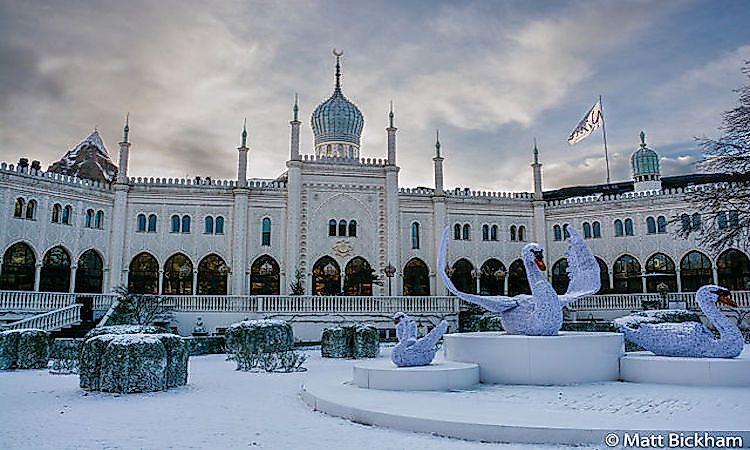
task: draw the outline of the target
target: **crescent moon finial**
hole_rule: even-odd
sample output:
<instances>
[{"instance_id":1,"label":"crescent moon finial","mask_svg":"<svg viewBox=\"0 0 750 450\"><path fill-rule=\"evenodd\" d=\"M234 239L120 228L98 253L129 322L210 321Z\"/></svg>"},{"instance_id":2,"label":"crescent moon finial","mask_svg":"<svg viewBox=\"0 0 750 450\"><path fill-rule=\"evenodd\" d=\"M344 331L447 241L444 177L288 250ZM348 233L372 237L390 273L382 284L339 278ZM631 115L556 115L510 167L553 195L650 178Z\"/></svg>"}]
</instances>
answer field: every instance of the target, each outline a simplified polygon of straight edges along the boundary
<instances>
[{"instance_id":1,"label":"crescent moon finial","mask_svg":"<svg viewBox=\"0 0 750 450\"><path fill-rule=\"evenodd\" d=\"M335 48L334 47L332 54L337 57L341 57L343 55L343 51L338 50Z\"/></svg>"}]
</instances>

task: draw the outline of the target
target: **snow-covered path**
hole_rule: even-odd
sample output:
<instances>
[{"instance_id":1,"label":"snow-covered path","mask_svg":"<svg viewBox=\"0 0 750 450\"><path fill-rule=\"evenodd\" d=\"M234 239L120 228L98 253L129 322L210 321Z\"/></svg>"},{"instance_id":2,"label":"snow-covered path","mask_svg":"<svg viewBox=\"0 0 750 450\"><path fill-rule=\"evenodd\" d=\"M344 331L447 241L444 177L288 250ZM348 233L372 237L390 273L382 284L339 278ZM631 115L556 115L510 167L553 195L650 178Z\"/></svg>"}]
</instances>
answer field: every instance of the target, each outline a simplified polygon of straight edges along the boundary
<instances>
[{"instance_id":1,"label":"snow-covered path","mask_svg":"<svg viewBox=\"0 0 750 450\"><path fill-rule=\"evenodd\" d=\"M191 357L189 386L158 393L122 395L87 393L79 389L77 375L52 375L42 370L0 372L0 449L165 449L170 448L237 449L241 448L302 449L456 449L523 448L528 450L542 448L538 446L484 444L360 425L312 411L299 398L301 384L318 379L345 379L350 377L353 361L321 359L319 350L309 350L308 372L292 374L260 374L235 371L233 363L224 360L224 355Z\"/></svg>"}]
</instances>

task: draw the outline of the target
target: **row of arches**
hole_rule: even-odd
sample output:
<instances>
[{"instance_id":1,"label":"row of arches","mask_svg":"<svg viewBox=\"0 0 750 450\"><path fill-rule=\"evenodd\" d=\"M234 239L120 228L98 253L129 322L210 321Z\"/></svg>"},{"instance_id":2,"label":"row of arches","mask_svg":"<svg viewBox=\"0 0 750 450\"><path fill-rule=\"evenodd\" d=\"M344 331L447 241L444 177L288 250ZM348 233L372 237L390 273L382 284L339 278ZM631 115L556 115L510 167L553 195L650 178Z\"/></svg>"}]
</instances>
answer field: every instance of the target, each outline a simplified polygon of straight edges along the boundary
<instances>
[{"instance_id":1,"label":"row of arches","mask_svg":"<svg viewBox=\"0 0 750 450\"><path fill-rule=\"evenodd\" d=\"M334 236L342 237L357 237L357 220L352 220L348 221L344 219L340 219L337 223L336 219L330 219L328 223L328 237L336 237Z\"/></svg>"}]
</instances>

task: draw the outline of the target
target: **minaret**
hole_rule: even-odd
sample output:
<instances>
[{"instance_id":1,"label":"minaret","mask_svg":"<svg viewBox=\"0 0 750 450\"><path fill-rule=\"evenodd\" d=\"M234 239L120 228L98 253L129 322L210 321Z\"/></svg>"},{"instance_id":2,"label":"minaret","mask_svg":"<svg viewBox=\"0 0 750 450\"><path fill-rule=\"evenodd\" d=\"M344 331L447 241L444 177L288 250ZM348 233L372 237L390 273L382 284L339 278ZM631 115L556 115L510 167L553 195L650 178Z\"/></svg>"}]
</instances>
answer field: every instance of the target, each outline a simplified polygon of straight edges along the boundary
<instances>
[{"instance_id":1,"label":"minaret","mask_svg":"<svg viewBox=\"0 0 750 450\"><path fill-rule=\"evenodd\" d=\"M542 165L539 161L539 151L537 145L536 138L534 138L533 159L533 163L530 165L533 169L534 193L534 199L542 199Z\"/></svg>"},{"instance_id":2,"label":"minaret","mask_svg":"<svg viewBox=\"0 0 750 450\"><path fill-rule=\"evenodd\" d=\"M389 125L386 129L388 135L387 140L387 161L388 165L396 165L396 133L397 129L394 125L394 119L393 104L391 101L390 105L389 118Z\"/></svg>"},{"instance_id":3,"label":"minaret","mask_svg":"<svg viewBox=\"0 0 750 450\"><path fill-rule=\"evenodd\" d=\"M237 184L239 187L243 187L247 186L247 158L249 149L246 145L247 141L246 118L243 124L242 139L242 145L236 149L239 151L238 170Z\"/></svg>"},{"instance_id":4,"label":"minaret","mask_svg":"<svg viewBox=\"0 0 750 450\"><path fill-rule=\"evenodd\" d=\"M120 148L119 155L119 162L118 173L116 181L118 183L128 183L128 178L127 174L129 158L129 150L131 145L128 141L129 137L129 112L126 116L126 122L123 129L123 140L119 144Z\"/></svg>"},{"instance_id":5,"label":"minaret","mask_svg":"<svg viewBox=\"0 0 750 450\"><path fill-rule=\"evenodd\" d=\"M443 159L441 155L441 146L439 140L439 131L436 131L435 156L433 159L434 163L434 170L435 186L434 195L432 199L433 205L433 259L433 267L437 268L438 252L441 242L443 229L446 225L447 215L447 211L443 186ZM437 276L437 270L441 270L445 268L438 268L430 276L430 280L431 287L430 291L431 295L443 296L447 293L441 277Z\"/></svg>"},{"instance_id":6,"label":"minaret","mask_svg":"<svg viewBox=\"0 0 750 450\"><path fill-rule=\"evenodd\" d=\"M298 118L299 109L298 104L298 96L299 95L295 94L295 102L293 108L293 119L290 123L291 127L290 152L290 160L296 161L300 161L300 154L299 150L300 146L300 127L301 123Z\"/></svg>"},{"instance_id":7,"label":"minaret","mask_svg":"<svg viewBox=\"0 0 750 450\"><path fill-rule=\"evenodd\" d=\"M546 241L546 219L545 202L543 198L542 173L542 165L539 161L539 151L535 137L533 152L533 162L531 166L533 170L533 175L534 191L532 203L533 209L533 218L534 220L531 232L531 238L536 242L547 248Z\"/></svg>"},{"instance_id":8,"label":"minaret","mask_svg":"<svg viewBox=\"0 0 750 450\"><path fill-rule=\"evenodd\" d=\"M433 159L434 163L435 192L435 196L444 196L443 177L443 159L440 152L441 150L441 145L439 141L439 129L436 132L436 144L435 142L436 155Z\"/></svg>"}]
</instances>

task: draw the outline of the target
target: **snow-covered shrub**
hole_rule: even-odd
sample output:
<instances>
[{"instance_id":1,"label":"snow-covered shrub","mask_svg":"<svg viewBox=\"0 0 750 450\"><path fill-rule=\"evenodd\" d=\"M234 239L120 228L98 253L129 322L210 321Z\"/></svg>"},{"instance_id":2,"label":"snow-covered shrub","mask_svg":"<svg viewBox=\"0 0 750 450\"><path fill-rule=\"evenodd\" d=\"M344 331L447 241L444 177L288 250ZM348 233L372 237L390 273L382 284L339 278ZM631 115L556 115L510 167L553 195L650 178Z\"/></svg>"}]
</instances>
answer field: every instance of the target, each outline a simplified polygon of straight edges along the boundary
<instances>
[{"instance_id":1,"label":"snow-covered shrub","mask_svg":"<svg viewBox=\"0 0 750 450\"><path fill-rule=\"evenodd\" d=\"M104 392L127 393L160 391L166 389L167 353L163 344L158 335L148 334L132 334L130 335L117 335L109 342L102 356L99 389Z\"/></svg>"},{"instance_id":2,"label":"snow-covered shrub","mask_svg":"<svg viewBox=\"0 0 750 450\"><path fill-rule=\"evenodd\" d=\"M48 364L51 340L48 332L37 329L20 329L16 330L8 330L0 333L0 369L37 369L46 368Z\"/></svg>"},{"instance_id":3,"label":"snow-covered shrub","mask_svg":"<svg viewBox=\"0 0 750 450\"><path fill-rule=\"evenodd\" d=\"M166 372L166 388L181 386L187 384L188 372L189 351L188 344L179 336L171 334L158 334L153 336L158 338L165 348L167 361Z\"/></svg>"},{"instance_id":4,"label":"snow-covered shrub","mask_svg":"<svg viewBox=\"0 0 750 450\"><path fill-rule=\"evenodd\" d=\"M360 324L354 325L354 334L352 350L352 357L357 359L362 358L376 358L379 353L379 334L376 328L372 325Z\"/></svg>"},{"instance_id":5,"label":"snow-covered shrub","mask_svg":"<svg viewBox=\"0 0 750 450\"><path fill-rule=\"evenodd\" d=\"M107 334L114 334L118 335L125 334L155 334L170 333L170 331L163 327L147 325L114 325L110 326L98 327L91 330L84 336L84 341L94 337Z\"/></svg>"},{"instance_id":6,"label":"snow-covered shrub","mask_svg":"<svg viewBox=\"0 0 750 450\"><path fill-rule=\"evenodd\" d=\"M499 314L491 313L486 313L481 316L477 323L477 327L478 331L503 331L501 320L501 316Z\"/></svg>"},{"instance_id":7,"label":"snow-covered shrub","mask_svg":"<svg viewBox=\"0 0 750 450\"><path fill-rule=\"evenodd\" d=\"M83 339L65 338L56 338L52 344L50 354L50 372L58 374L74 374L78 373L80 354L83 342Z\"/></svg>"},{"instance_id":8,"label":"snow-covered shrub","mask_svg":"<svg viewBox=\"0 0 750 450\"><path fill-rule=\"evenodd\" d=\"M237 366L236 370L249 371L282 372L299 372L308 370L302 366L307 359L307 355L301 352L293 350L273 352L250 352L240 351L236 353L231 353L228 359L236 362Z\"/></svg>"},{"instance_id":9,"label":"snow-covered shrub","mask_svg":"<svg viewBox=\"0 0 750 450\"><path fill-rule=\"evenodd\" d=\"M225 342L225 336L190 336L183 338L188 346L189 352L191 356L209 354L219 354L226 353Z\"/></svg>"},{"instance_id":10,"label":"snow-covered shrub","mask_svg":"<svg viewBox=\"0 0 750 450\"><path fill-rule=\"evenodd\" d=\"M377 357L379 353L379 334L376 328L372 325L360 324L356 324L351 326L342 326L328 327L324 328L321 337L321 353L322 357L333 358L370 358Z\"/></svg>"},{"instance_id":11,"label":"snow-covered shrub","mask_svg":"<svg viewBox=\"0 0 750 450\"><path fill-rule=\"evenodd\" d=\"M93 337L85 340L82 346L79 364L79 384L82 389L89 390L100 390L100 378L103 356L106 349L110 342L119 335L111 334L106 334Z\"/></svg>"},{"instance_id":12,"label":"snow-covered shrub","mask_svg":"<svg viewBox=\"0 0 750 450\"><path fill-rule=\"evenodd\" d=\"M226 347L227 353L236 353L240 352L251 353L260 353L285 351L293 349L294 345L292 328L290 324L281 320L249 320L231 324L227 329L225 333Z\"/></svg>"}]
</instances>

